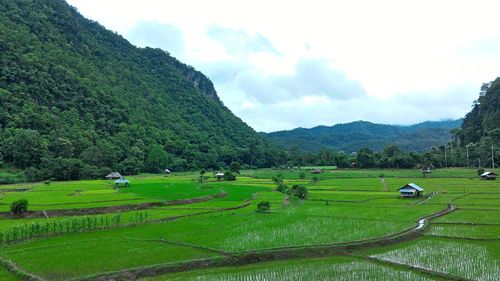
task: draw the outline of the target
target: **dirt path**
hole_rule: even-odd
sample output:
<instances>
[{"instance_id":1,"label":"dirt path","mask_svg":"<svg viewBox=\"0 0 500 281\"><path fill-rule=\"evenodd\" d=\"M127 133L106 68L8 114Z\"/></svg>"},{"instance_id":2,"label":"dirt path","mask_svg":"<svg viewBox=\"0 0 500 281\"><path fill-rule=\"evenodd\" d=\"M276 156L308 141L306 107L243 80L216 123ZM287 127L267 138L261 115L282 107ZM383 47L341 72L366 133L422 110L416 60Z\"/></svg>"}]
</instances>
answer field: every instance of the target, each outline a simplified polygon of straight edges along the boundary
<instances>
[{"instance_id":1,"label":"dirt path","mask_svg":"<svg viewBox=\"0 0 500 281\"><path fill-rule=\"evenodd\" d=\"M114 272L110 272L74 279L75 281L92 280L106 281L117 280L136 280L139 278L148 277L178 272L227 266L239 266L256 263L301 258L306 258L323 257L337 255L350 255L357 250L365 250L371 248L387 246L415 239L422 236L424 231L429 226L428 222L435 218L448 214L456 210L455 206L451 206L446 209L428 216L419 219L415 226L409 229L393 234L382 237L358 241L326 245L310 246L288 247L240 253L229 253L225 256L207 259L183 262L172 264L162 264L145 267L129 269ZM452 280L464 280L462 279L449 279Z\"/></svg>"}]
</instances>

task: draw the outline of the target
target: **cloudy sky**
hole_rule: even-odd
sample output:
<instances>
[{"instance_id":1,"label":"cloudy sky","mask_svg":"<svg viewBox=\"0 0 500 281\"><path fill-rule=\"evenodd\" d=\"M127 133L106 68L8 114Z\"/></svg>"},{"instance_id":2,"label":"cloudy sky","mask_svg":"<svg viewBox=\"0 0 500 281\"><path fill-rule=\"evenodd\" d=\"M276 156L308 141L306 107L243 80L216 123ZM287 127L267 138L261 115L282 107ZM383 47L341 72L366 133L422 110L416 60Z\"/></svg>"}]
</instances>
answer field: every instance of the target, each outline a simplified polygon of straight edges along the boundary
<instances>
[{"instance_id":1,"label":"cloudy sky","mask_svg":"<svg viewBox=\"0 0 500 281\"><path fill-rule=\"evenodd\" d=\"M258 131L271 131L349 122L359 120L393 124L410 124L428 120L437 120L462 117L470 110L472 101L476 99L481 85L500 76L500 1L439 0L317 1L254 0L250 1L227 0L195 1L191 0L173 1L149 0L134 1L114 0L67 0L85 16L120 34L137 46L148 46L161 48L206 74L214 83L221 100L238 116Z\"/></svg>"}]
</instances>

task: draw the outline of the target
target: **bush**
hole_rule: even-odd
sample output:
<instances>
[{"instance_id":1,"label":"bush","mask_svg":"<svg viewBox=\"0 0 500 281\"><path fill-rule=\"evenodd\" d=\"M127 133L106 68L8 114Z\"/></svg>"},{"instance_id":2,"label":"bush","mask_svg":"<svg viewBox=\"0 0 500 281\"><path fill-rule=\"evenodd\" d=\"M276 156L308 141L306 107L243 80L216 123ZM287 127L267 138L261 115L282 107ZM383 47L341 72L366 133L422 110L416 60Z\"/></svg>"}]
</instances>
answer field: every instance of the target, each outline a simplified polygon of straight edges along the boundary
<instances>
[{"instance_id":1,"label":"bush","mask_svg":"<svg viewBox=\"0 0 500 281\"><path fill-rule=\"evenodd\" d=\"M287 185L283 184L279 184L276 190L279 192L283 193L287 193L289 188L288 187Z\"/></svg>"},{"instance_id":2,"label":"bush","mask_svg":"<svg viewBox=\"0 0 500 281\"><path fill-rule=\"evenodd\" d=\"M12 201L11 208L10 207L11 211L14 215L20 215L28 211L28 201L25 199L21 199L13 202Z\"/></svg>"},{"instance_id":3,"label":"bush","mask_svg":"<svg viewBox=\"0 0 500 281\"><path fill-rule=\"evenodd\" d=\"M267 212L270 208L270 202L268 201L263 201L259 203L258 202L256 212L260 213Z\"/></svg>"},{"instance_id":4,"label":"bush","mask_svg":"<svg viewBox=\"0 0 500 281\"><path fill-rule=\"evenodd\" d=\"M485 172L485 169L483 168L481 168L477 170L477 173L480 177L481 174Z\"/></svg>"},{"instance_id":5,"label":"bush","mask_svg":"<svg viewBox=\"0 0 500 281\"><path fill-rule=\"evenodd\" d=\"M279 186L279 185L283 184L283 177L281 173L278 173L278 174L272 177L272 181Z\"/></svg>"},{"instance_id":6,"label":"bush","mask_svg":"<svg viewBox=\"0 0 500 281\"><path fill-rule=\"evenodd\" d=\"M306 173L304 172L300 172L299 175L299 179L305 179L306 177Z\"/></svg>"},{"instance_id":7,"label":"bush","mask_svg":"<svg viewBox=\"0 0 500 281\"><path fill-rule=\"evenodd\" d=\"M315 177L312 178L312 183L317 184L319 182L319 178L315 176Z\"/></svg>"},{"instance_id":8,"label":"bush","mask_svg":"<svg viewBox=\"0 0 500 281\"><path fill-rule=\"evenodd\" d=\"M306 187L301 185L294 185L290 190L291 195L292 195L299 198L300 199L307 199L308 197L308 191Z\"/></svg>"},{"instance_id":9,"label":"bush","mask_svg":"<svg viewBox=\"0 0 500 281\"><path fill-rule=\"evenodd\" d=\"M234 181L236 180L236 176L230 171L226 171L224 174L224 180L227 181Z\"/></svg>"}]
</instances>

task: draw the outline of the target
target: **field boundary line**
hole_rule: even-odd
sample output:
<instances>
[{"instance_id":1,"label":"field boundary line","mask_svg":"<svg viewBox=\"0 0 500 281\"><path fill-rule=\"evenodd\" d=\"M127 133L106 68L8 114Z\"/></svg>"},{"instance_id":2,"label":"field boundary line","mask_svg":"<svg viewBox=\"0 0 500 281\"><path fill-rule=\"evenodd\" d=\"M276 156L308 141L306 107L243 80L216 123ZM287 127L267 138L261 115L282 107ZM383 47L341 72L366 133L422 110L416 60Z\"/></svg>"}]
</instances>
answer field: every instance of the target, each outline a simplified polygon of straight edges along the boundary
<instances>
[{"instance_id":1,"label":"field boundary line","mask_svg":"<svg viewBox=\"0 0 500 281\"><path fill-rule=\"evenodd\" d=\"M441 235L431 234L427 234L424 236L437 238L452 239L458 240L477 241L499 241L500 239L500 238L487 238L469 237L464 237Z\"/></svg>"},{"instance_id":2,"label":"field boundary line","mask_svg":"<svg viewBox=\"0 0 500 281\"><path fill-rule=\"evenodd\" d=\"M227 256L231 254L231 253L218 249L199 245L181 242L179 242L163 239L165 238L157 239L140 239L132 238L122 237L122 239L132 241L156 242L159 243L170 244L178 246L188 247L212 252L220 254Z\"/></svg>"},{"instance_id":3,"label":"field boundary line","mask_svg":"<svg viewBox=\"0 0 500 281\"><path fill-rule=\"evenodd\" d=\"M385 260L370 256L363 256L364 259L377 263L394 266L401 267L416 271L430 276L435 277L443 278L447 280L462 281L474 281L476 280L466 278L464 277L433 270L428 269L397 262Z\"/></svg>"},{"instance_id":4,"label":"field boundary line","mask_svg":"<svg viewBox=\"0 0 500 281\"><path fill-rule=\"evenodd\" d=\"M45 279L33 274L26 271L10 260L0 257L0 264L6 268L9 272L15 276L20 278L21 280L34 281L45 281Z\"/></svg>"}]
</instances>

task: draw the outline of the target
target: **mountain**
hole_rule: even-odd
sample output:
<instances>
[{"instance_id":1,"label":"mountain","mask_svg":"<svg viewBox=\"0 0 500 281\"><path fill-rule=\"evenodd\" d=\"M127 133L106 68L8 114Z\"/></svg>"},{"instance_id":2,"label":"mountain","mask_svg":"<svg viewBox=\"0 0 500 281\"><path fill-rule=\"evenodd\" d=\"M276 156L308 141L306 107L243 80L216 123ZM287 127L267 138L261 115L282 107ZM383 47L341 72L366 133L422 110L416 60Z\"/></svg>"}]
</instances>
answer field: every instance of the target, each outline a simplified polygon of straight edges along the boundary
<instances>
[{"instance_id":1,"label":"mountain","mask_svg":"<svg viewBox=\"0 0 500 281\"><path fill-rule=\"evenodd\" d=\"M260 166L272 166L281 152L271 145L223 105L219 99L211 81L202 73L172 57L169 53L158 49L136 47L120 36L97 23L84 18L72 7L62 0L2 0L0 7L0 165L26 169L33 178L69 179L98 176L110 170L119 170L126 174L142 171L156 171L165 167L176 170L207 168L218 168L234 161Z\"/></svg>"},{"instance_id":2,"label":"mountain","mask_svg":"<svg viewBox=\"0 0 500 281\"><path fill-rule=\"evenodd\" d=\"M393 125L377 124L365 121L359 121L331 126L320 126L309 129L299 128L288 131L281 131L269 133L260 133L265 137L279 145L289 149L295 147L299 148L300 150L313 152L328 148L329 149L340 150L346 152L352 152L357 151L362 148L369 148L376 151L382 151L386 145L395 144L405 151L423 151L433 146L439 146L449 141L451 137L450 129L457 128L462 124L462 119L458 120L440 121L430 121L410 126L399 126Z\"/></svg>"},{"instance_id":3,"label":"mountain","mask_svg":"<svg viewBox=\"0 0 500 281\"><path fill-rule=\"evenodd\" d=\"M478 100L474 101L472 110L465 116L461 130L456 131L456 136L459 141L460 146L467 149L468 153L467 166L488 166L486 167L498 166L498 159L500 159L500 148L498 145L500 142L500 77L489 83L484 83L481 89Z\"/></svg>"}]
</instances>

